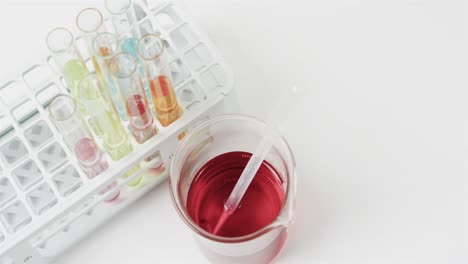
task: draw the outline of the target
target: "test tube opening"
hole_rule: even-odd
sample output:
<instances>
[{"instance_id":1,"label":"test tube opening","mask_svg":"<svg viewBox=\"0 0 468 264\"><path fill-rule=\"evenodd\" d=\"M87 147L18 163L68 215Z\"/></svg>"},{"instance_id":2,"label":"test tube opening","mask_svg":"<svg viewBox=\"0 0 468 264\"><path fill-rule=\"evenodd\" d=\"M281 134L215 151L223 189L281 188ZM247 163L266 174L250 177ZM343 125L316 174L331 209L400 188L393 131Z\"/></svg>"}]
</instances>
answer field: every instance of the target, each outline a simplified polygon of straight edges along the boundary
<instances>
[{"instance_id":1,"label":"test tube opening","mask_svg":"<svg viewBox=\"0 0 468 264\"><path fill-rule=\"evenodd\" d=\"M164 47L162 38L161 38L157 35L153 34L149 34L144 36L138 41L138 48L137 50L138 54L142 59L147 60L153 60L157 59L161 57L164 51Z\"/></svg>"},{"instance_id":2,"label":"test tube opening","mask_svg":"<svg viewBox=\"0 0 468 264\"><path fill-rule=\"evenodd\" d=\"M103 24L103 16L101 12L97 9L95 8L87 8L80 11L76 18L76 23L77 27L81 32L88 33L92 33L98 31L98 30Z\"/></svg>"},{"instance_id":3,"label":"test tube opening","mask_svg":"<svg viewBox=\"0 0 468 264\"><path fill-rule=\"evenodd\" d=\"M75 114L76 110L76 103L74 99L67 95L61 94L55 97L52 101L49 106L49 110L50 116L54 119L58 121L62 121L66 120L70 118Z\"/></svg>"},{"instance_id":4,"label":"test tube opening","mask_svg":"<svg viewBox=\"0 0 468 264\"><path fill-rule=\"evenodd\" d=\"M68 51L73 48L74 40L72 33L67 29L65 28L55 28L49 32L46 39L46 43L49 50L54 53L63 53Z\"/></svg>"},{"instance_id":5,"label":"test tube opening","mask_svg":"<svg viewBox=\"0 0 468 264\"><path fill-rule=\"evenodd\" d=\"M93 52L97 55L102 58L111 58L118 50L118 39L116 35L108 32L104 32L97 35L92 44Z\"/></svg>"},{"instance_id":6,"label":"test tube opening","mask_svg":"<svg viewBox=\"0 0 468 264\"><path fill-rule=\"evenodd\" d=\"M112 14L113 15L119 15L123 14L128 11L131 5L131 0L105 0L105 6L108 12Z\"/></svg>"},{"instance_id":7,"label":"test tube opening","mask_svg":"<svg viewBox=\"0 0 468 264\"><path fill-rule=\"evenodd\" d=\"M122 79L131 77L135 72L137 68L137 63L135 59L131 54L123 52L117 54L112 58L110 67L112 75L117 78Z\"/></svg>"}]
</instances>

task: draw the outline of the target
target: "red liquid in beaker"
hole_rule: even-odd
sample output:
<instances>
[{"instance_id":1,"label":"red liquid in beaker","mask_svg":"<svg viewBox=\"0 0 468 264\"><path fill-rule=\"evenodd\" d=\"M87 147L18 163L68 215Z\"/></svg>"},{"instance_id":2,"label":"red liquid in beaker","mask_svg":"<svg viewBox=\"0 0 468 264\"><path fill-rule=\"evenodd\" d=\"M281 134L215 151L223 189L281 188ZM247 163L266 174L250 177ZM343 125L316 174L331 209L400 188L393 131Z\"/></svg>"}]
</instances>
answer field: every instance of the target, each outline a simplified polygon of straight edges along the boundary
<instances>
[{"instance_id":1,"label":"red liquid in beaker","mask_svg":"<svg viewBox=\"0 0 468 264\"><path fill-rule=\"evenodd\" d=\"M229 152L218 156L212 159L199 169L192 182L188 193L187 202L187 211L190 216L197 224L208 232L213 233L216 225L220 219L224 209L224 204L234 187L237 181L251 156L251 154L246 152ZM276 169L268 163L264 161L253 180L241 202L240 207L231 215L226 220L216 235L227 237L237 237L247 235L257 231L273 222L279 214L283 206L285 198L285 193L283 189L283 182Z\"/></svg>"}]
</instances>

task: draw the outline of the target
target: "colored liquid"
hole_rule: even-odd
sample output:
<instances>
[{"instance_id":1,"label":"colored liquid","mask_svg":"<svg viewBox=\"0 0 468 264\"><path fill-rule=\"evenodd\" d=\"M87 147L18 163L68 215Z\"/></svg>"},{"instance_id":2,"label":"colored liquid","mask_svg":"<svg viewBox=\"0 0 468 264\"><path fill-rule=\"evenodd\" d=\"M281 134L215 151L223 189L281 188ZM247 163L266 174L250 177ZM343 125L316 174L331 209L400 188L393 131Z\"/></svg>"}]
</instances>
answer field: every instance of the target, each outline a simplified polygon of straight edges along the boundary
<instances>
[{"instance_id":1,"label":"colored liquid","mask_svg":"<svg viewBox=\"0 0 468 264\"><path fill-rule=\"evenodd\" d=\"M106 83L102 86L107 87L108 91L104 91L110 98L114 107L122 120L127 121L127 117L125 112L125 108L120 96L120 93L115 84L109 72L110 70L110 59L104 59L104 70L100 69L100 67L96 68L96 72L98 73L98 68L99 68L101 79ZM99 55L103 57L109 57L112 53L111 49L107 47L99 47Z\"/></svg>"},{"instance_id":2,"label":"colored liquid","mask_svg":"<svg viewBox=\"0 0 468 264\"><path fill-rule=\"evenodd\" d=\"M101 152L96 146L92 140L88 138L82 138L76 143L75 148L75 153L79 161L81 167L85 173L89 178L93 178L98 175L104 171L108 168L108 164ZM110 201L115 200L119 196L120 192L119 190L115 190L106 201ZM115 187L116 183L114 183L108 186L99 193L102 194L106 193Z\"/></svg>"},{"instance_id":3,"label":"colored liquid","mask_svg":"<svg viewBox=\"0 0 468 264\"><path fill-rule=\"evenodd\" d=\"M97 135L99 135L103 140L106 148L113 160L118 160L130 153L133 149L126 133L126 132L113 108L109 104L103 94L103 92L98 90L96 86L92 85L85 85L81 87L81 97L92 117L93 129Z\"/></svg>"},{"instance_id":4,"label":"colored liquid","mask_svg":"<svg viewBox=\"0 0 468 264\"><path fill-rule=\"evenodd\" d=\"M104 146L111 157L115 161L119 160L127 155L133 151L133 148L126 132L120 121L114 111L108 110L101 110L95 117L95 122L97 129L103 133L99 136L104 140ZM106 106L102 105L103 109Z\"/></svg>"},{"instance_id":5,"label":"colored liquid","mask_svg":"<svg viewBox=\"0 0 468 264\"><path fill-rule=\"evenodd\" d=\"M80 164L80 166L89 178L93 178L108 168L108 164L101 152L95 145L93 141L89 138L82 138L76 143L74 151L77 158Z\"/></svg>"},{"instance_id":6,"label":"colored liquid","mask_svg":"<svg viewBox=\"0 0 468 264\"><path fill-rule=\"evenodd\" d=\"M123 41L121 47L123 49L121 50L130 54L136 58L139 59L137 52L137 50L138 40L135 38L128 38Z\"/></svg>"},{"instance_id":7,"label":"colored liquid","mask_svg":"<svg viewBox=\"0 0 468 264\"><path fill-rule=\"evenodd\" d=\"M176 97L175 92L173 88L170 80L165 76L158 76L158 77L149 81L151 93L152 94L153 104L156 110L158 119L163 126L167 126L182 116L182 112Z\"/></svg>"},{"instance_id":8,"label":"colored liquid","mask_svg":"<svg viewBox=\"0 0 468 264\"><path fill-rule=\"evenodd\" d=\"M133 134L138 143L142 143L158 133L153 126L153 119L150 111L147 105L146 98L140 95L133 95L127 100L126 105L127 109L127 113L129 117L130 126Z\"/></svg>"},{"instance_id":9,"label":"colored liquid","mask_svg":"<svg viewBox=\"0 0 468 264\"><path fill-rule=\"evenodd\" d=\"M140 73L141 76L144 76L144 72L142 66L141 68L141 63L140 58L137 52L138 42L139 41L135 38L128 38L123 41L121 45L122 51L126 52L130 54L134 57L138 64L138 69ZM147 82L144 82L144 88L147 98L150 98L151 94Z\"/></svg>"},{"instance_id":10,"label":"colored liquid","mask_svg":"<svg viewBox=\"0 0 468 264\"><path fill-rule=\"evenodd\" d=\"M113 192L112 193L105 201L110 202L115 200L119 197L120 193L121 192L117 189L115 189L117 185L117 182L113 182L112 184L107 186L101 191L98 193L101 195L105 194L109 192Z\"/></svg>"},{"instance_id":11,"label":"colored liquid","mask_svg":"<svg viewBox=\"0 0 468 264\"><path fill-rule=\"evenodd\" d=\"M102 71L100 66L98 62L96 57L94 56L91 57L93 65L95 69L97 75L102 76Z\"/></svg>"},{"instance_id":12,"label":"colored liquid","mask_svg":"<svg viewBox=\"0 0 468 264\"><path fill-rule=\"evenodd\" d=\"M114 108L110 107L102 95L102 92L96 89L95 85L86 85L81 87L83 89L87 89L81 91L81 93L88 109L92 116L93 125L92 127L95 132L104 142L103 146L114 161L119 160L126 156L133 151L133 147L126 132L117 115ZM141 168L137 165L121 177L126 178ZM143 177L138 177L127 184L133 186L139 184Z\"/></svg>"},{"instance_id":13,"label":"colored liquid","mask_svg":"<svg viewBox=\"0 0 468 264\"><path fill-rule=\"evenodd\" d=\"M237 237L250 234L257 231L273 222L278 216L283 206L285 199L285 193L282 186L283 182L278 173L270 164L264 161L241 201L239 208L230 215L223 215L225 202L229 196L242 172L251 156L251 153L241 152L229 152L218 156L207 162L203 167L199 169L190 186L187 199L187 212L196 224L210 233L214 233L214 230L220 219L223 223L217 233L217 235L228 237Z\"/></svg>"},{"instance_id":14,"label":"colored liquid","mask_svg":"<svg viewBox=\"0 0 468 264\"><path fill-rule=\"evenodd\" d=\"M84 63L80 60L76 59L72 59L67 62L64 66L64 70L63 75L66 82L69 87L71 93L74 98L79 99L79 82L87 76L89 72ZM88 114L86 110L79 100L78 100L78 106L81 112L85 115Z\"/></svg>"}]
</instances>

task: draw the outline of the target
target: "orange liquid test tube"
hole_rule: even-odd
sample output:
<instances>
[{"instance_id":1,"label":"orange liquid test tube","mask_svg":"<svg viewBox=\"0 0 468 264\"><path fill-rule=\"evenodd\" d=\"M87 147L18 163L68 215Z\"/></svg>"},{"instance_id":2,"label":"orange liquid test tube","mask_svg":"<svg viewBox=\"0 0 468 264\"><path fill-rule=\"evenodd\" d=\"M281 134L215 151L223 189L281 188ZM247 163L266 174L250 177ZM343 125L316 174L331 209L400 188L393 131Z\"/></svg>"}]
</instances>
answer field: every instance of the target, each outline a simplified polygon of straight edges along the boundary
<instances>
[{"instance_id":1,"label":"orange liquid test tube","mask_svg":"<svg viewBox=\"0 0 468 264\"><path fill-rule=\"evenodd\" d=\"M177 99L174 88L172 84L171 75L168 67L164 50L164 45L162 40L159 36L150 34L142 37L138 43L138 53L143 62L146 77L149 83L153 104L156 110L158 119L162 126L166 127L182 116L183 112Z\"/></svg>"}]
</instances>

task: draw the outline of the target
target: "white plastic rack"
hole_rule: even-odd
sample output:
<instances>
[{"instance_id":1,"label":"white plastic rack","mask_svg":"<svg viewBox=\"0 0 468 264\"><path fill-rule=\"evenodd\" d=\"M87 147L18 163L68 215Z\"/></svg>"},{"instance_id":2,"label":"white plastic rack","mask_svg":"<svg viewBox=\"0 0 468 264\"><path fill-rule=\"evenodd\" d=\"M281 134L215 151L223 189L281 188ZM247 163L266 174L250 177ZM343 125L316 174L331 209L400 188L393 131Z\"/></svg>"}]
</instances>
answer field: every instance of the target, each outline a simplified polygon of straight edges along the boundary
<instances>
[{"instance_id":1,"label":"white plastic rack","mask_svg":"<svg viewBox=\"0 0 468 264\"><path fill-rule=\"evenodd\" d=\"M139 3L135 6L138 20L136 24L142 33L160 33L165 40L170 59L171 72L178 99L185 111L183 116L168 127L158 126L159 134L141 145L135 144L135 150L117 163L108 158L110 168L93 179L88 179L81 170L75 157L67 148L62 137L49 119L47 107L53 97L61 93L68 93L62 77L57 71L49 57L43 63L32 66L15 79L0 86L0 264L49 263L60 254L167 178L170 160L178 144L178 135L201 121L224 112L225 96L233 89L233 75L220 55L208 39L180 9L170 2L153 6ZM106 198L116 193L114 189L102 194L108 185L116 181L120 194L119 199L105 203ZM77 37L77 44L89 67L93 68L82 40ZM141 170L130 177L124 179L120 176L137 164L142 164ZM143 174L143 182L134 188L126 184ZM145 158L159 153L159 160L144 162ZM157 170L149 168L161 162L166 165Z\"/></svg>"}]
</instances>

